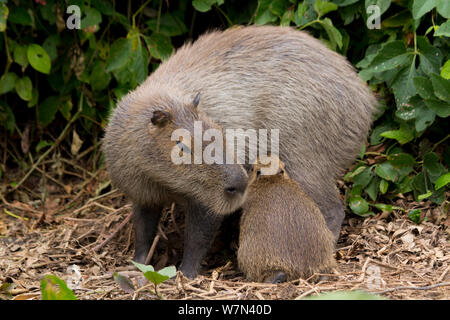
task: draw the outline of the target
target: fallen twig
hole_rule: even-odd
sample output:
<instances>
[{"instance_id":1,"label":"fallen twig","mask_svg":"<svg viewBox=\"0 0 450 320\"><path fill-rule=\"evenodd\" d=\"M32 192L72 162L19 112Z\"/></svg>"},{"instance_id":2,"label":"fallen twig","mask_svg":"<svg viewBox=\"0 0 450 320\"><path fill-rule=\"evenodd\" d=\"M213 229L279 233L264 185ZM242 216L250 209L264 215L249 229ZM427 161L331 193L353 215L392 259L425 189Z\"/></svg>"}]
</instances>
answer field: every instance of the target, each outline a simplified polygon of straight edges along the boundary
<instances>
[{"instance_id":1,"label":"fallen twig","mask_svg":"<svg viewBox=\"0 0 450 320\"><path fill-rule=\"evenodd\" d=\"M384 290L384 291L375 292L375 293L380 294L386 293L398 290L429 290L438 287L446 286L450 286L450 282L446 282L442 283L438 283L433 285L419 287L415 286L401 286Z\"/></svg>"},{"instance_id":2,"label":"fallen twig","mask_svg":"<svg viewBox=\"0 0 450 320\"><path fill-rule=\"evenodd\" d=\"M92 251L96 251L101 248L105 245L121 230L130 220L133 214L134 213L130 213L124 220L113 232L113 233L108 236L103 242L91 249Z\"/></svg>"}]
</instances>

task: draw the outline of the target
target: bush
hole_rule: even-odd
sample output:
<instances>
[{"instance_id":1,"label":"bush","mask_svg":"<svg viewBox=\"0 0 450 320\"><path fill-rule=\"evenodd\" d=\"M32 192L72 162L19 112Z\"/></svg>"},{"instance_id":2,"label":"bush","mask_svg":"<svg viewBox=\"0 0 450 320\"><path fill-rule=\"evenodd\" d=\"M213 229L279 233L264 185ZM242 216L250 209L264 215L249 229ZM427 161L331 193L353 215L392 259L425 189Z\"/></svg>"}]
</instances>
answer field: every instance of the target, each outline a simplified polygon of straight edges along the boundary
<instances>
[{"instance_id":1,"label":"bush","mask_svg":"<svg viewBox=\"0 0 450 320\"><path fill-rule=\"evenodd\" d=\"M444 202L449 177L450 149L445 143L449 136L446 119L450 113L450 64L449 60L450 8L448 0L303 0L266 0L240 1L234 0L120 1L93 0L89 1L21 0L12 1L0 0L1 63L0 70L0 121L9 140L2 146L7 149L8 164L28 165L28 154L39 155L49 148L68 125L74 126L72 138L61 135L62 142L73 147L74 140L79 141L72 153L77 153L81 147L97 146L104 125L117 100L144 80L150 70L154 70L162 60L167 59L176 47L211 28L226 28L234 24L270 24L295 27L308 32L320 39L330 48L348 57L379 97L381 107L369 139L369 151L363 146L358 164L344 177L352 186L346 197L352 211L362 216L374 213L371 209L392 210L392 206L377 203L381 198L390 199L398 195L412 192L417 201L428 199L437 204ZM75 11L68 9L69 4L78 6L81 14L80 29L68 29L76 25ZM369 29L377 20L373 18L378 9L381 16L379 28ZM9 149L7 143L17 147Z\"/></svg>"}]
</instances>

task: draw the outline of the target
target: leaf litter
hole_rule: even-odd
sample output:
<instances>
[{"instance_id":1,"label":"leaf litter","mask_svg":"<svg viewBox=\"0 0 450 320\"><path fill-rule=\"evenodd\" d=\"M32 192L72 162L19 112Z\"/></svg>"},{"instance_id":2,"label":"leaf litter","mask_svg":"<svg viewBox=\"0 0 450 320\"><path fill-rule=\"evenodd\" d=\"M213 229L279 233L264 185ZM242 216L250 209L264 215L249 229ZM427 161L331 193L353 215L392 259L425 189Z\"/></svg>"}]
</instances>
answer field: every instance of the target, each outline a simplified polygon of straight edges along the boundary
<instances>
[{"instance_id":1,"label":"leaf litter","mask_svg":"<svg viewBox=\"0 0 450 320\"><path fill-rule=\"evenodd\" d=\"M71 169L73 178L69 181L45 179L47 195L44 200L35 200L41 183L36 172L22 188L15 191L12 200L8 201L2 196L0 207L0 286L9 290L0 292L0 299L10 297L17 300L40 299L40 282L45 275L52 274L66 281L79 299L159 299L152 291L153 287L131 263L133 252L133 231L130 221L131 205L121 193L110 186L104 168L92 174L78 165L70 165L69 161L58 161ZM380 294L388 299L450 299L450 217L448 213L448 199L440 207L427 202L418 203L401 197L393 204L407 211L394 211L389 215L380 214L364 219L347 212L335 254L337 265L331 274L322 274L319 281L314 282L318 275L281 284L268 284L249 282L237 268L236 257L239 217L234 214L226 219L203 265L199 276L193 280L187 279L178 271L177 276L158 285L158 293L169 299L241 300L252 299L298 299L332 291L357 290ZM156 270L180 263L182 255L184 223L182 210L173 205L164 209L153 250L147 258ZM418 224L411 221L405 212L420 207L428 220ZM66 191L68 185L73 192ZM14 216L4 213L11 212Z\"/></svg>"}]
</instances>

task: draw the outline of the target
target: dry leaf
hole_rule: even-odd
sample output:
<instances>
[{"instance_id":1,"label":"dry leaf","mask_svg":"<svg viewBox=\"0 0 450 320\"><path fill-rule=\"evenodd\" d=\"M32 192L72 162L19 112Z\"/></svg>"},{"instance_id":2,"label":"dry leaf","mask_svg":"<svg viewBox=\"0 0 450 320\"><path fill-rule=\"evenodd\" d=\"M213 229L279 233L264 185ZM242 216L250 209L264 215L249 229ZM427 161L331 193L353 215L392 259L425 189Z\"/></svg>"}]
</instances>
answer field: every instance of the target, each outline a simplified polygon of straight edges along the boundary
<instances>
[{"instance_id":1,"label":"dry leaf","mask_svg":"<svg viewBox=\"0 0 450 320\"><path fill-rule=\"evenodd\" d=\"M80 138L75 129L73 131L73 137L72 141L71 150L72 155L77 155L83 143L83 142Z\"/></svg>"}]
</instances>

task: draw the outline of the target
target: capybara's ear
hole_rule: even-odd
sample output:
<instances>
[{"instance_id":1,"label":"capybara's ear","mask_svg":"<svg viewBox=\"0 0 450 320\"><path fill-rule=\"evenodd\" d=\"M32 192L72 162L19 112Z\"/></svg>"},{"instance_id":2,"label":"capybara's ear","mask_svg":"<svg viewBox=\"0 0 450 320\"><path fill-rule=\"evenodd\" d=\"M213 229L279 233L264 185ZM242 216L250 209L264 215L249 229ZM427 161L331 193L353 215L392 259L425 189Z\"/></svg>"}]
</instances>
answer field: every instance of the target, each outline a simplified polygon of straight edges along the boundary
<instances>
[{"instance_id":1,"label":"capybara's ear","mask_svg":"<svg viewBox=\"0 0 450 320\"><path fill-rule=\"evenodd\" d=\"M197 94L194 99L193 101L193 105L195 109L198 105L200 100L200 93L197 93Z\"/></svg>"},{"instance_id":2,"label":"capybara's ear","mask_svg":"<svg viewBox=\"0 0 450 320\"><path fill-rule=\"evenodd\" d=\"M159 110L155 110L157 111L154 111L151 120L152 124L157 126L160 127L164 126L170 119L170 115L168 112Z\"/></svg>"}]
</instances>

